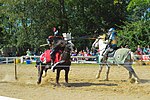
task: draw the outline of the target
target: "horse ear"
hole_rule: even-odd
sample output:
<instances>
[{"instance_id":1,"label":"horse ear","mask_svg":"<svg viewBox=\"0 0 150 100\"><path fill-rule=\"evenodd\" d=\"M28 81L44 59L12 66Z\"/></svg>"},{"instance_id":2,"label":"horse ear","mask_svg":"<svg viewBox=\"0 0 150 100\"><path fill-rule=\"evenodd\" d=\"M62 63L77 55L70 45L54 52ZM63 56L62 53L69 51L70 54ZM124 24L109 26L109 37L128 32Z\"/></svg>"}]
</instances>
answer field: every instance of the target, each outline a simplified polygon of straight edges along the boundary
<instances>
[{"instance_id":1,"label":"horse ear","mask_svg":"<svg viewBox=\"0 0 150 100\"><path fill-rule=\"evenodd\" d=\"M106 34L103 34L103 38L107 37L106 36Z\"/></svg>"},{"instance_id":2,"label":"horse ear","mask_svg":"<svg viewBox=\"0 0 150 100\"><path fill-rule=\"evenodd\" d=\"M99 37L97 38L105 39L106 35L107 34L102 34L104 35L99 35Z\"/></svg>"}]
</instances>

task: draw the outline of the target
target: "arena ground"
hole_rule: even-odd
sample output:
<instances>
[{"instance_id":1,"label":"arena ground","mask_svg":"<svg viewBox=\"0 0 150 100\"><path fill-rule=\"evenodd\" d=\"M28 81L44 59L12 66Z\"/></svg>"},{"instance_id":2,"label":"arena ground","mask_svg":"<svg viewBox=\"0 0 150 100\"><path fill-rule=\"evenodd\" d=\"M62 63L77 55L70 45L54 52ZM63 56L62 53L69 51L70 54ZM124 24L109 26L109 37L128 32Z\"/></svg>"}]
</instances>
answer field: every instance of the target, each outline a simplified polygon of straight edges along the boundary
<instances>
[{"instance_id":1,"label":"arena ground","mask_svg":"<svg viewBox=\"0 0 150 100\"><path fill-rule=\"evenodd\" d=\"M25 65L27 64L17 64L17 75L18 79L16 80L15 81L14 74L14 65L12 64L1 64L0 67L0 96L3 96L15 98L26 100L149 100L150 98L150 66L138 66L134 65L134 67L133 67L141 80L141 83L137 84L130 83L128 79L128 73L123 67L113 66L111 68L109 77L110 81L104 81L105 77L105 67L101 75L101 79L95 79L98 69L98 65L96 64L72 64L70 73L69 74L69 83L67 86L64 82L64 71L62 71L60 79L61 86L56 86L55 83L55 73L51 72L49 69L48 74L42 81L42 85L38 85L36 84L37 78L37 70L34 66L33 64Z\"/></svg>"}]
</instances>

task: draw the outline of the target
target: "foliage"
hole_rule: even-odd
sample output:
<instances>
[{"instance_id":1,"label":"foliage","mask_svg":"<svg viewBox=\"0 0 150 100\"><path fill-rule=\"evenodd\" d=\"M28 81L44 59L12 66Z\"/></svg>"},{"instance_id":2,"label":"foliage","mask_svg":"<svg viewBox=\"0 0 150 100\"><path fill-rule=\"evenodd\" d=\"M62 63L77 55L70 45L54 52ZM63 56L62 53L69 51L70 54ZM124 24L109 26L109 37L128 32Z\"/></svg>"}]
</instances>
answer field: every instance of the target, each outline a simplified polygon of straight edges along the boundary
<instances>
[{"instance_id":1,"label":"foliage","mask_svg":"<svg viewBox=\"0 0 150 100\"><path fill-rule=\"evenodd\" d=\"M122 30L119 31L119 37L120 37L119 41L119 45L127 45L125 44L129 45L130 48L135 51L135 50L137 47L137 45L141 45L143 47L150 45L150 36L149 38L150 34L150 26L149 22L150 24L149 16L150 12L146 12L150 6L150 1L148 0L131 0L128 6L127 5L127 10L129 14L128 15L128 19L125 23L124 26L121 26ZM146 14L147 14L146 18L141 18Z\"/></svg>"},{"instance_id":2,"label":"foliage","mask_svg":"<svg viewBox=\"0 0 150 100\"><path fill-rule=\"evenodd\" d=\"M19 1L20 0L16 0L13 2L8 0L4 0L3 3L2 7L1 5L2 10L2 14L3 18L2 19L3 24L2 24L4 36L7 36L2 40L6 40L5 45L10 47L10 45L13 46L15 45L17 48L21 48L22 51L20 52L27 50L27 48L39 48L39 45L44 43L47 41L45 41L49 34L53 35L52 34L51 28L54 26L51 26L56 24L54 23L58 21L56 15L55 15L57 11L55 10L58 4L55 4L53 1L51 2L46 1L48 2L42 0L38 1L32 0L31 1L27 0L23 0ZM7 39L11 37L12 38L11 40ZM47 9L51 9L51 11L49 10Z\"/></svg>"},{"instance_id":3,"label":"foliage","mask_svg":"<svg viewBox=\"0 0 150 100\"><path fill-rule=\"evenodd\" d=\"M145 30L144 26L148 28L149 23L144 21L139 20L144 11L150 4L148 0L144 0L144 2L140 4L141 0L1 0L0 7L1 11L0 20L0 26L2 30L0 37L1 41L0 48L9 47L16 47L18 51L23 55L28 48L38 50L43 50L46 48L40 48L40 45L46 43L46 40L49 35L53 35L52 28L55 26L61 26L63 32L71 32L73 37L77 40L74 41L76 47L80 50L84 49L87 47L91 47L93 40L89 40L79 39L80 37L84 38L89 37L97 37L99 34L106 33L110 27L114 27L118 29L123 29L123 31L120 31L120 34L124 34L124 36L128 36L130 34L125 34L126 32L130 32L132 26L135 32L139 32L140 33L136 36L141 39L142 36L140 34L144 32L148 33L150 31L146 29ZM143 45L147 42L139 41ZM137 29L144 29L144 31L140 31ZM133 47L137 44L133 42ZM144 23L148 24L147 27ZM123 23L127 21L129 23ZM134 21L133 23L128 21ZM139 26L143 24L143 27ZM140 11L140 14L137 13ZM136 4L133 3L136 2ZM132 19L133 20L127 20Z\"/></svg>"},{"instance_id":4,"label":"foliage","mask_svg":"<svg viewBox=\"0 0 150 100\"><path fill-rule=\"evenodd\" d=\"M119 42L120 40L119 44L120 43L119 45L124 45L122 46L126 45L129 45L130 49L131 48L134 52L137 47L137 45L141 45L141 47L144 47L150 45L150 40L149 42L150 38L150 20L145 22L146 21L139 20L141 21L138 21L130 23L126 23L126 26L123 26L123 30L119 31L119 38L120 36L119 40L120 38Z\"/></svg>"},{"instance_id":5,"label":"foliage","mask_svg":"<svg viewBox=\"0 0 150 100\"><path fill-rule=\"evenodd\" d=\"M127 10L129 13L129 20L136 21L140 20L146 10L146 9L150 7L150 0L131 0L128 6L127 5Z\"/></svg>"}]
</instances>

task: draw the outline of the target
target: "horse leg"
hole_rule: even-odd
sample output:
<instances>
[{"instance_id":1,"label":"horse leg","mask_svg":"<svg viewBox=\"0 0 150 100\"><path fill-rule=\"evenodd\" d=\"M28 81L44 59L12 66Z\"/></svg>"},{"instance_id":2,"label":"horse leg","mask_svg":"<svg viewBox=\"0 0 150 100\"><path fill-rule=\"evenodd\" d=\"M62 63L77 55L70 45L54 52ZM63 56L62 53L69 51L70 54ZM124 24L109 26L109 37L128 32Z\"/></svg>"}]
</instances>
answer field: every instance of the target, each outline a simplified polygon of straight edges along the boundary
<instances>
[{"instance_id":1,"label":"horse leg","mask_svg":"<svg viewBox=\"0 0 150 100\"><path fill-rule=\"evenodd\" d=\"M68 83L68 77L69 71L69 67L68 67L64 69L65 71L65 82Z\"/></svg>"},{"instance_id":2,"label":"horse leg","mask_svg":"<svg viewBox=\"0 0 150 100\"><path fill-rule=\"evenodd\" d=\"M42 78L46 77L47 76L47 72L48 68L46 68L44 69L45 73L44 76Z\"/></svg>"},{"instance_id":3,"label":"horse leg","mask_svg":"<svg viewBox=\"0 0 150 100\"><path fill-rule=\"evenodd\" d=\"M108 81L109 80L108 76L109 76L110 67L107 63L106 65L106 70L107 68L106 75L106 79L104 80Z\"/></svg>"},{"instance_id":4,"label":"horse leg","mask_svg":"<svg viewBox=\"0 0 150 100\"><path fill-rule=\"evenodd\" d=\"M40 84L41 82L42 77L44 68L42 66L41 69L39 73L37 84Z\"/></svg>"},{"instance_id":5,"label":"horse leg","mask_svg":"<svg viewBox=\"0 0 150 100\"><path fill-rule=\"evenodd\" d=\"M61 69L59 68L57 68L56 79L56 84L59 85L60 85L59 82L60 73Z\"/></svg>"},{"instance_id":6,"label":"horse leg","mask_svg":"<svg viewBox=\"0 0 150 100\"><path fill-rule=\"evenodd\" d=\"M139 78L130 64L127 64L123 66L128 70L130 74L129 73L129 77L131 77L131 74L135 77L136 81L137 84L140 80Z\"/></svg>"},{"instance_id":7,"label":"horse leg","mask_svg":"<svg viewBox=\"0 0 150 100\"><path fill-rule=\"evenodd\" d=\"M129 79L133 78L132 77L132 74L129 70Z\"/></svg>"},{"instance_id":8,"label":"horse leg","mask_svg":"<svg viewBox=\"0 0 150 100\"><path fill-rule=\"evenodd\" d=\"M104 66L100 65L99 66L98 74L96 75L96 79L100 78L100 75L102 71L103 67Z\"/></svg>"},{"instance_id":9,"label":"horse leg","mask_svg":"<svg viewBox=\"0 0 150 100\"><path fill-rule=\"evenodd\" d=\"M38 74L38 78L40 75L40 69L41 69L39 64L38 66L37 64Z\"/></svg>"},{"instance_id":10,"label":"horse leg","mask_svg":"<svg viewBox=\"0 0 150 100\"><path fill-rule=\"evenodd\" d=\"M45 68L43 69L45 73L44 72L44 76L41 77L43 78L47 76L47 72L48 68Z\"/></svg>"}]
</instances>

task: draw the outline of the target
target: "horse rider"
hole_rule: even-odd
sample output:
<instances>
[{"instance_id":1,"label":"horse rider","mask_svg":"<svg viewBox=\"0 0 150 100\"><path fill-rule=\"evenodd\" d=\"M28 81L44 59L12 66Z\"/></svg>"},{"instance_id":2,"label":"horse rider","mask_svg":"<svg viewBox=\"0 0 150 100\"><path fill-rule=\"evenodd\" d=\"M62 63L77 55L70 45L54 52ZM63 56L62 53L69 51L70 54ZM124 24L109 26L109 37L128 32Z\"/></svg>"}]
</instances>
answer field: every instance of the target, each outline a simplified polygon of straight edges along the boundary
<instances>
[{"instance_id":1,"label":"horse rider","mask_svg":"<svg viewBox=\"0 0 150 100\"><path fill-rule=\"evenodd\" d=\"M103 53L103 54L104 58L103 56L103 61L106 62L108 57L108 53L110 53L117 49L117 33L114 28L110 28L107 34L107 36L105 40L107 40L104 42L108 44L107 45Z\"/></svg>"},{"instance_id":2,"label":"horse rider","mask_svg":"<svg viewBox=\"0 0 150 100\"><path fill-rule=\"evenodd\" d=\"M50 45L51 53L50 52L51 60L51 65L53 65L55 60L55 54L60 51L63 51L65 46L65 42L63 41L63 37L59 34L61 34L60 31L60 27L59 25L57 30L55 27L53 28L54 36L49 36L48 41L49 47Z\"/></svg>"},{"instance_id":3,"label":"horse rider","mask_svg":"<svg viewBox=\"0 0 150 100\"><path fill-rule=\"evenodd\" d=\"M50 50L52 50L50 54L51 56L51 65L53 65L55 60L55 56L56 58L55 54L60 51L62 52L64 50L66 43L65 41L61 40L59 40L55 46Z\"/></svg>"}]
</instances>

